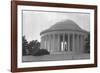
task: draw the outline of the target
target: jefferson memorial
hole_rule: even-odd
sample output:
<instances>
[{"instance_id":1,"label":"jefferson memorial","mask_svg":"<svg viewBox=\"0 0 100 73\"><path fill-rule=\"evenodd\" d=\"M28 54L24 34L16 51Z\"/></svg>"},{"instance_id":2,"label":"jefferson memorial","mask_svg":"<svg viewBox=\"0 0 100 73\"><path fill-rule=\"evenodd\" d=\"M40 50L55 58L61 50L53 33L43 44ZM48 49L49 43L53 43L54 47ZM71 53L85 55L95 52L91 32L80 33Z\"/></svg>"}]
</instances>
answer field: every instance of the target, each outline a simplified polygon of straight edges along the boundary
<instances>
[{"instance_id":1,"label":"jefferson memorial","mask_svg":"<svg viewBox=\"0 0 100 73\"><path fill-rule=\"evenodd\" d=\"M88 33L88 32L80 28L74 21L70 20L62 20L64 21L57 22L57 23L53 25L49 28L45 30L40 33L41 39L41 48L46 49L51 53L49 54L60 54L71 53L76 54L81 53L79 54L84 53L85 36L86 37Z\"/></svg>"}]
</instances>

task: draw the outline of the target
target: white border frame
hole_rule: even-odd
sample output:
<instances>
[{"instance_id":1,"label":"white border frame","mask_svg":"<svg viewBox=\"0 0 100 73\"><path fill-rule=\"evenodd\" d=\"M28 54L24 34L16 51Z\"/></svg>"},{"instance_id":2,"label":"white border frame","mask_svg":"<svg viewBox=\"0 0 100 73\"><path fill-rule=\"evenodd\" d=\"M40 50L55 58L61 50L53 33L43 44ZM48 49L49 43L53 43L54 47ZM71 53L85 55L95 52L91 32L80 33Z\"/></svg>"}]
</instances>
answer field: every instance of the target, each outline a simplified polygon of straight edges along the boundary
<instances>
[{"instance_id":1,"label":"white border frame","mask_svg":"<svg viewBox=\"0 0 100 73\"><path fill-rule=\"evenodd\" d=\"M46 7L34 6L30 6L18 5L17 8L18 12L17 10L17 21L18 19L17 24L18 22L17 26L18 24L17 32L18 36L17 37L18 40L17 45L18 49L17 50L17 66L18 68L33 67L39 67L48 66L52 66L67 65L73 65L88 64L94 64L94 10L92 9L84 9L70 8L64 8L50 7ZM91 40L90 43L90 53L91 51L90 55L90 59L88 60L73 60L59 61L53 61L41 62L43 63L39 62L26 62L22 63L22 19L21 15L22 17L21 13L22 15L21 11L24 9L25 10L39 10L52 11L56 11L71 12L80 12L84 13L82 12L86 13L90 13L90 37L91 35L90 40Z\"/></svg>"}]
</instances>

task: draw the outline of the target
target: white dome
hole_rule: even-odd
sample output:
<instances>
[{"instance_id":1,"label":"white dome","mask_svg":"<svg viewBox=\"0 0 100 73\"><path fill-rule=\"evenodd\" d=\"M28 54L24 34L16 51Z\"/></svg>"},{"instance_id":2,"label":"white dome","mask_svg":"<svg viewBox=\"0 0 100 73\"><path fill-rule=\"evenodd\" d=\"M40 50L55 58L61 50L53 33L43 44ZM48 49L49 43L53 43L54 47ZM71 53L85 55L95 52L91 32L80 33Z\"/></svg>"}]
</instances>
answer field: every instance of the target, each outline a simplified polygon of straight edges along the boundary
<instances>
[{"instance_id":1,"label":"white dome","mask_svg":"<svg viewBox=\"0 0 100 73\"><path fill-rule=\"evenodd\" d=\"M61 31L59 30L64 31L62 30L66 31L64 30L69 31L67 30L71 31L69 30L74 31L83 31L74 21L70 20L66 20L58 22L52 26L48 29L41 32L40 35L47 32L56 31Z\"/></svg>"},{"instance_id":2,"label":"white dome","mask_svg":"<svg viewBox=\"0 0 100 73\"><path fill-rule=\"evenodd\" d=\"M62 30L64 29L67 30L65 29L70 30L81 30L81 29L74 21L70 20L66 20L64 21L58 22L54 25L49 28L49 30Z\"/></svg>"}]
</instances>

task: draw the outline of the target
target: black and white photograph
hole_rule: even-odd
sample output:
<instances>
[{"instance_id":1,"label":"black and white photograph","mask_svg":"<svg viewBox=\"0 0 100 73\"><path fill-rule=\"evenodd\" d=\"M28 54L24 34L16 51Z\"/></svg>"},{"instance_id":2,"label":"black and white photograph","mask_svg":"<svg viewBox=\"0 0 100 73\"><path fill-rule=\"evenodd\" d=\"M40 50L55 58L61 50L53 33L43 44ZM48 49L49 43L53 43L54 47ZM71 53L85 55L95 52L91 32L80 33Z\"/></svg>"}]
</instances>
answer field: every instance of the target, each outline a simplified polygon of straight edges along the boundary
<instances>
[{"instance_id":1,"label":"black and white photograph","mask_svg":"<svg viewBox=\"0 0 100 73\"><path fill-rule=\"evenodd\" d=\"M97 34L97 7L92 5L80 5L57 3L34 2L27 1L14 1L16 2L12 2L12 21L11 32L12 30L11 39L12 43L11 44L12 47L11 52L11 61L12 67L11 65L12 72L18 71L16 72L29 71L36 71L47 70L66 69L77 68L96 67L97 65L97 44L96 46L97 40L96 36Z\"/></svg>"},{"instance_id":2,"label":"black and white photograph","mask_svg":"<svg viewBox=\"0 0 100 73\"><path fill-rule=\"evenodd\" d=\"M33 62L52 61L69 60L79 60L90 59L90 15L89 13L79 12L69 12L55 11L31 10L22 10L22 62Z\"/></svg>"}]
</instances>

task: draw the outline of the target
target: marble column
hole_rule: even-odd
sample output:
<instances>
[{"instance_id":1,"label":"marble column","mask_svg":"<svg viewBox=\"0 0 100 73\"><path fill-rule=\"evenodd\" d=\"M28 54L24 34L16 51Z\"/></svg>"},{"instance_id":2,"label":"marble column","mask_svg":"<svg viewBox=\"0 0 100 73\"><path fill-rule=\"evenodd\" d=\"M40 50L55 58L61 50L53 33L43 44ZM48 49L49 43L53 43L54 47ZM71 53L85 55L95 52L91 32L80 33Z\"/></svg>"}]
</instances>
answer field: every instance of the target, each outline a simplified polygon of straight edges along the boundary
<instances>
[{"instance_id":1,"label":"marble column","mask_svg":"<svg viewBox=\"0 0 100 73\"><path fill-rule=\"evenodd\" d=\"M47 34L45 37L45 41L46 43L45 47L47 50Z\"/></svg>"},{"instance_id":2,"label":"marble column","mask_svg":"<svg viewBox=\"0 0 100 73\"><path fill-rule=\"evenodd\" d=\"M79 53L79 49L78 51L79 45L79 37L77 33L76 38L76 44L77 42L76 47L76 52Z\"/></svg>"},{"instance_id":3,"label":"marble column","mask_svg":"<svg viewBox=\"0 0 100 73\"><path fill-rule=\"evenodd\" d=\"M70 51L70 34L68 34L68 51Z\"/></svg>"},{"instance_id":4,"label":"marble column","mask_svg":"<svg viewBox=\"0 0 100 73\"><path fill-rule=\"evenodd\" d=\"M81 37L79 33L79 53L81 53L81 49L80 51L81 47Z\"/></svg>"},{"instance_id":5,"label":"marble column","mask_svg":"<svg viewBox=\"0 0 100 73\"><path fill-rule=\"evenodd\" d=\"M44 50L45 48L45 36L43 37L44 39Z\"/></svg>"},{"instance_id":6,"label":"marble column","mask_svg":"<svg viewBox=\"0 0 100 73\"><path fill-rule=\"evenodd\" d=\"M50 47L49 42L49 34L48 37L48 52L50 48L49 45Z\"/></svg>"},{"instance_id":7,"label":"marble column","mask_svg":"<svg viewBox=\"0 0 100 73\"><path fill-rule=\"evenodd\" d=\"M50 52L50 35L48 35L48 48Z\"/></svg>"},{"instance_id":8,"label":"marble column","mask_svg":"<svg viewBox=\"0 0 100 73\"><path fill-rule=\"evenodd\" d=\"M43 35L41 38L41 44L40 48L43 48Z\"/></svg>"},{"instance_id":9,"label":"marble column","mask_svg":"<svg viewBox=\"0 0 100 73\"><path fill-rule=\"evenodd\" d=\"M46 49L48 49L48 45L47 47L48 44L47 39L48 38L46 34Z\"/></svg>"},{"instance_id":10,"label":"marble column","mask_svg":"<svg viewBox=\"0 0 100 73\"><path fill-rule=\"evenodd\" d=\"M83 43L83 54L85 51L85 46L84 48L85 44L85 40L84 42L85 38L84 40L84 34L82 40L83 41L82 45Z\"/></svg>"},{"instance_id":11,"label":"marble column","mask_svg":"<svg viewBox=\"0 0 100 73\"><path fill-rule=\"evenodd\" d=\"M55 51L55 34L53 34L53 51Z\"/></svg>"},{"instance_id":12,"label":"marble column","mask_svg":"<svg viewBox=\"0 0 100 73\"><path fill-rule=\"evenodd\" d=\"M46 36L44 36L44 37L45 46L44 44L45 48L46 50Z\"/></svg>"},{"instance_id":13,"label":"marble column","mask_svg":"<svg viewBox=\"0 0 100 73\"><path fill-rule=\"evenodd\" d=\"M49 48L49 44L48 35L45 37L47 37L46 40L47 44L46 45L47 51Z\"/></svg>"},{"instance_id":14,"label":"marble column","mask_svg":"<svg viewBox=\"0 0 100 73\"><path fill-rule=\"evenodd\" d=\"M79 53L79 35L77 33L76 38L76 52Z\"/></svg>"},{"instance_id":15,"label":"marble column","mask_svg":"<svg viewBox=\"0 0 100 73\"><path fill-rule=\"evenodd\" d=\"M60 51L60 34L58 34L58 51Z\"/></svg>"},{"instance_id":16,"label":"marble column","mask_svg":"<svg viewBox=\"0 0 100 73\"><path fill-rule=\"evenodd\" d=\"M80 39L80 50L82 54L83 52L83 38L81 34Z\"/></svg>"},{"instance_id":17,"label":"marble column","mask_svg":"<svg viewBox=\"0 0 100 73\"><path fill-rule=\"evenodd\" d=\"M56 53L58 50L58 43L57 34L55 34L55 43L54 41L55 45L55 49L54 47Z\"/></svg>"},{"instance_id":18,"label":"marble column","mask_svg":"<svg viewBox=\"0 0 100 73\"><path fill-rule=\"evenodd\" d=\"M83 49L83 36L81 34L81 52L82 54L84 50Z\"/></svg>"},{"instance_id":19,"label":"marble column","mask_svg":"<svg viewBox=\"0 0 100 73\"><path fill-rule=\"evenodd\" d=\"M65 33L63 33L63 51L65 51Z\"/></svg>"},{"instance_id":20,"label":"marble column","mask_svg":"<svg viewBox=\"0 0 100 73\"><path fill-rule=\"evenodd\" d=\"M47 36L45 36L45 49L47 49Z\"/></svg>"},{"instance_id":21,"label":"marble column","mask_svg":"<svg viewBox=\"0 0 100 73\"><path fill-rule=\"evenodd\" d=\"M44 50L45 48L45 35L44 37Z\"/></svg>"},{"instance_id":22,"label":"marble column","mask_svg":"<svg viewBox=\"0 0 100 73\"><path fill-rule=\"evenodd\" d=\"M42 44L43 47L41 48L44 48L44 36L42 36L42 41L43 39Z\"/></svg>"},{"instance_id":23,"label":"marble column","mask_svg":"<svg viewBox=\"0 0 100 73\"><path fill-rule=\"evenodd\" d=\"M50 53L52 49L52 37L50 33L49 37L50 43Z\"/></svg>"},{"instance_id":24,"label":"marble column","mask_svg":"<svg viewBox=\"0 0 100 73\"><path fill-rule=\"evenodd\" d=\"M51 52L53 52L53 35L51 33Z\"/></svg>"},{"instance_id":25,"label":"marble column","mask_svg":"<svg viewBox=\"0 0 100 73\"><path fill-rule=\"evenodd\" d=\"M72 36L73 38L73 42L72 42L73 44L72 47L73 45L72 52L75 53L75 36L74 32Z\"/></svg>"}]
</instances>

